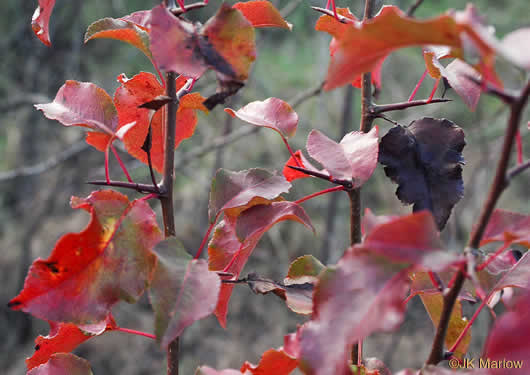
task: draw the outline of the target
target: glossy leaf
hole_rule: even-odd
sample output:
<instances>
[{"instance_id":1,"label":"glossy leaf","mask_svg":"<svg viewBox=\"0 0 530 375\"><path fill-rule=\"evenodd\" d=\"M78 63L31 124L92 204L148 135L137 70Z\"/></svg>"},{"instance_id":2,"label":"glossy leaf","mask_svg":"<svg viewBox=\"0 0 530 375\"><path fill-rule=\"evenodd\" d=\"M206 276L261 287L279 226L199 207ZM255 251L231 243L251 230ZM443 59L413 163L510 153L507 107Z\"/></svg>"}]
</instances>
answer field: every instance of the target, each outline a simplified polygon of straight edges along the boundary
<instances>
[{"instance_id":1,"label":"glossy leaf","mask_svg":"<svg viewBox=\"0 0 530 375\"><path fill-rule=\"evenodd\" d=\"M50 359L46 363L34 368L26 374L28 375L93 375L89 364L86 360L69 353L57 353L52 355Z\"/></svg>"},{"instance_id":2,"label":"glossy leaf","mask_svg":"<svg viewBox=\"0 0 530 375\"><path fill-rule=\"evenodd\" d=\"M65 126L79 126L86 127L94 131L98 136L93 138L93 134L87 133L87 142L100 151L105 151L112 139L118 136L116 132L118 129L118 114L111 97L102 89L94 84L68 80L59 90L53 102L45 104L38 104L34 107L42 111L47 118L58 121Z\"/></svg>"},{"instance_id":3,"label":"glossy leaf","mask_svg":"<svg viewBox=\"0 0 530 375\"><path fill-rule=\"evenodd\" d=\"M221 212L225 212L229 215L236 216L246 209L258 204L267 204L278 197L282 193L288 192L292 185L282 176L276 175L266 170L257 168L238 172L233 172L223 169L218 170L215 177L212 181L209 205L209 215L210 223L213 223Z\"/></svg>"},{"instance_id":4,"label":"glossy leaf","mask_svg":"<svg viewBox=\"0 0 530 375\"><path fill-rule=\"evenodd\" d=\"M321 164L333 178L353 181L355 187L359 187L371 176L377 165L378 151L378 127L376 126L367 133L357 132L357 131L346 134L339 144L332 140L318 130L314 130L309 134L307 142L307 150L310 156Z\"/></svg>"},{"instance_id":5,"label":"glossy leaf","mask_svg":"<svg viewBox=\"0 0 530 375\"><path fill-rule=\"evenodd\" d=\"M390 53L399 48L417 45L443 45L452 47L455 51L455 55L460 55L463 49L471 47L463 43L464 33L469 43L489 64L495 51L489 40L490 35L483 35L480 25L471 22L469 18L447 14L428 20L419 20L408 17L396 6L384 6L376 16L368 21L351 23L342 25L333 17L326 15L322 16L317 23L316 29L331 34L335 39L326 82L324 89L329 90L353 81L359 74L376 69L376 65Z\"/></svg>"},{"instance_id":6,"label":"glossy leaf","mask_svg":"<svg viewBox=\"0 0 530 375\"><path fill-rule=\"evenodd\" d=\"M92 39L105 38L119 40L130 44L138 49L150 59L152 59L152 55L150 50L149 35L147 31L139 26L135 23L129 20L125 19L103 18L91 24L88 28L85 34L84 41L85 43Z\"/></svg>"},{"instance_id":7,"label":"glossy leaf","mask_svg":"<svg viewBox=\"0 0 530 375\"><path fill-rule=\"evenodd\" d=\"M451 314L445 338L445 346L450 349L456 341L469 321L463 317L461 301L457 300ZM419 295L424 305L435 328L437 328L439 323L443 307L443 296L439 293L423 293ZM471 339L471 330L468 330L464 337L455 350L453 355L461 359L462 359L467 352Z\"/></svg>"},{"instance_id":8,"label":"glossy leaf","mask_svg":"<svg viewBox=\"0 0 530 375\"><path fill-rule=\"evenodd\" d=\"M442 65L436 56L435 52L428 50L424 51L424 57L429 74L435 79L445 78L449 84L462 99L465 104L474 112L481 94L481 87L468 77L473 77L480 82L481 76L473 67L459 59L455 59L445 67Z\"/></svg>"},{"instance_id":9,"label":"glossy leaf","mask_svg":"<svg viewBox=\"0 0 530 375\"><path fill-rule=\"evenodd\" d=\"M518 213L498 209L493 212L486 228L481 242L481 246L491 242L498 241L508 243L519 243L527 247L530 247L530 216Z\"/></svg>"},{"instance_id":10,"label":"glossy leaf","mask_svg":"<svg viewBox=\"0 0 530 375\"><path fill-rule=\"evenodd\" d=\"M90 324L99 322L106 318L112 306L120 300L135 302L141 295L151 279L156 259L151 249L162 237L156 221L154 213L146 202L139 200L130 202L126 196L110 190L94 192L86 198L72 197L71 204L72 208L83 209L91 214L91 219L87 227L81 232L67 234L60 238L49 258L45 260L37 259L30 268L22 292L8 303L10 308L17 310L22 310L42 319L80 324Z\"/></svg>"},{"instance_id":11,"label":"glossy leaf","mask_svg":"<svg viewBox=\"0 0 530 375\"><path fill-rule=\"evenodd\" d=\"M246 210L237 217L231 216L226 216L216 227L208 248L209 258L209 270L227 272L232 274L234 280L238 278L249 257L264 233L277 223L286 220L292 220L297 221L309 228L313 228L309 218L303 209L298 205L292 202L275 202L268 204L256 205ZM216 315L221 325L225 326L229 299L234 285L222 284L218 305L216 309Z\"/></svg>"},{"instance_id":12,"label":"glossy leaf","mask_svg":"<svg viewBox=\"0 0 530 375\"><path fill-rule=\"evenodd\" d=\"M50 326L50 331L48 336L38 336L35 340L35 351L31 358L26 359L26 364L28 371L48 361L53 354L58 353L68 353L72 351L83 342L95 336L102 334L108 330L116 329L116 324L110 315L106 320L89 327L80 326L70 323L63 323L49 322ZM88 327L91 331L87 331Z\"/></svg>"},{"instance_id":13,"label":"glossy leaf","mask_svg":"<svg viewBox=\"0 0 530 375\"><path fill-rule=\"evenodd\" d=\"M193 260L176 239L171 238L159 243L155 248L158 261L152 282L149 291L149 297L155 313L155 334L164 349L189 326L195 322L213 313L216 307L221 283L218 275L208 270L208 266L205 260Z\"/></svg>"},{"instance_id":14,"label":"glossy leaf","mask_svg":"<svg viewBox=\"0 0 530 375\"><path fill-rule=\"evenodd\" d=\"M39 0L38 5L32 17L32 21L31 25L34 33L46 46L51 46L51 43L49 33L49 20L55 4L55 0Z\"/></svg>"},{"instance_id":15,"label":"glossy leaf","mask_svg":"<svg viewBox=\"0 0 530 375\"><path fill-rule=\"evenodd\" d=\"M249 22L251 23L253 27L277 27L292 30L292 25L284 20L280 13L269 1L259 0L252 0L245 2L239 2L233 5L233 8L238 9Z\"/></svg>"},{"instance_id":16,"label":"glossy leaf","mask_svg":"<svg viewBox=\"0 0 530 375\"><path fill-rule=\"evenodd\" d=\"M300 314L311 314L312 310L312 298L315 280L312 282L304 282L292 281L288 284L265 278L255 273L251 273L245 278L237 281L246 283L254 293L266 295L264 294L272 293L284 300L289 308L293 311Z\"/></svg>"},{"instance_id":17,"label":"glossy leaf","mask_svg":"<svg viewBox=\"0 0 530 375\"><path fill-rule=\"evenodd\" d=\"M149 109L139 108L140 105L153 100L160 95L164 94L164 89L154 75L150 73L142 72L129 79L123 74L117 78L121 85L115 92L114 101L118 112L120 128L129 122L135 122L135 126L124 135L123 141L129 154L147 164L147 153L142 149L150 124L152 137L151 150L152 166L159 172L163 171L165 140L163 133L165 116L163 110L156 111L150 123ZM181 97L177 114L175 149L185 139L191 137L194 133L197 122L196 110L208 111L202 104L204 98L198 93L191 93ZM177 91L186 83L185 79L177 79Z\"/></svg>"},{"instance_id":18,"label":"glossy leaf","mask_svg":"<svg viewBox=\"0 0 530 375\"><path fill-rule=\"evenodd\" d=\"M229 113L232 117L236 117L242 120L257 126L267 127L276 131L284 138L288 138L294 136L297 128L298 120L298 115L289 104L280 99L274 98L269 98L264 101L257 101L250 103L236 111L226 107L225 112Z\"/></svg>"},{"instance_id":19,"label":"glossy leaf","mask_svg":"<svg viewBox=\"0 0 530 375\"><path fill-rule=\"evenodd\" d=\"M397 126L391 129L382 139L379 151L379 162L385 166L385 173L391 180L399 185L395 195L405 204L413 204L413 212L426 209L432 212L441 231L444 227L453 207L463 195L462 167L463 161L462 151L465 143L463 130L449 120L426 117L415 121L407 127Z\"/></svg>"}]
</instances>

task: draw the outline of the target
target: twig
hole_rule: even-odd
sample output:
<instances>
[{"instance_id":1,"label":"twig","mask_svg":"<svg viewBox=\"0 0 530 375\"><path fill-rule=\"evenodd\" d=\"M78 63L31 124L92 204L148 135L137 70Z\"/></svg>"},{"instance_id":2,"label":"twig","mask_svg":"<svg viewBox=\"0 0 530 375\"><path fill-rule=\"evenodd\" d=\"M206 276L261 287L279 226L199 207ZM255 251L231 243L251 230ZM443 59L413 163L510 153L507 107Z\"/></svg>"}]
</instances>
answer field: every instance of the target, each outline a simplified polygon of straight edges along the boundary
<instances>
[{"instance_id":1,"label":"twig","mask_svg":"<svg viewBox=\"0 0 530 375\"><path fill-rule=\"evenodd\" d=\"M350 190L354 187L352 181L348 180L342 180L333 178L326 174L316 171L310 170L305 168L294 166L288 165L286 166L290 168L306 174L312 176L331 182L335 184L343 186L346 190Z\"/></svg>"},{"instance_id":2,"label":"twig","mask_svg":"<svg viewBox=\"0 0 530 375\"><path fill-rule=\"evenodd\" d=\"M179 8L181 7L175 8L170 10L172 14L178 17L179 16L189 11L202 8L208 5L204 2L196 2L185 6L185 9Z\"/></svg>"},{"instance_id":3,"label":"twig","mask_svg":"<svg viewBox=\"0 0 530 375\"><path fill-rule=\"evenodd\" d=\"M352 24L356 22L356 21L338 14L335 15L333 11L324 8L312 6L311 8L316 11L332 17L336 19L340 22L346 24Z\"/></svg>"},{"instance_id":4,"label":"twig","mask_svg":"<svg viewBox=\"0 0 530 375\"><path fill-rule=\"evenodd\" d=\"M522 173L526 170L530 168L530 160L527 160L527 161L519 165L508 170L506 178L506 184L509 184L512 179L516 177L520 174Z\"/></svg>"},{"instance_id":5,"label":"twig","mask_svg":"<svg viewBox=\"0 0 530 375\"><path fill-rule=\"evenodd\" d=\"M423 0L416 0L416 2L410 6L406 13L408 17L413 17L414 14L417 9L423 2Z\"/></svg>"},{"instance_id":6,"label":"twig","mask_svg":"<svg viewBox=\"0 0 530 375\"><path fill-rule=\"evenodd\" d=\"M153 193L158 194L159 192L158 187L156 186L145 184L134 183L118 181L114 181L110 180L111 181L101 180L96 180L92 181L85 182L88 184L102 186L111 186L130 189L136 191L140 193Z\"/></svg>"},{"instance_id":7,"label":"twig","mask_svg":"<svg viewBox=\"0 0 530 375\"><path fill-rule=\"evenodd\" d=\"M428 99L424 100L416 100L408 102L404 102L396 103L381 105L373 105L371 108L371 112L372 116L385 112L406 109L412 107L427 105L437 103L441 103L453 101L450 99L436 98L429 101Z\"/></svg>"},{"instance_id":8,"label":"twig","mask_svg":"<svg viewBox=\"0 0 530 375\"><path fill-rule=\"evenodd\" d=\"M0 172L0 182L14 179L20 177L27 177L37 175L49 171L69 159L74 157L89 148L89 145L84 141L79 141L63 151L49 158L44 161L31 166L25 166L4 172Z\"/></svg>"},{"instance_id":9,"label":"twig","mask_svg":"<svg viewBox=\"0 0 530 375\"><path fill-rule=\"evenodd\" d=\"M510 115L507 126L500 158L497 165L495 176L489 191L488 196L478 220L471 234L466 251L471 252L479 247L483 234L501 194L507 186L506 182L507 170L515 137L523 110L530 94L530 82L529 80L520 95L510 102ZM444 359L444 341L453 308L465 280L465 270L461 267L457 273L453 284L444 296L444 303L443 308L429 357L426 363L435 365ZM490 92L490 94L500 97L501 101L506 99L496 93Z\"/></svg>"},{"instance_id":10,"label":"twig","mask_svg":"<svg viewBox=\"0 0 530 375\"><path fill-rule=\"evenodd\" d=\"M381 114L377 114L379 115L375 116L376 118L380 118L397 126L401 126L401 124L385 115Z\"/></svg>"},{"instance_id":11,"label":"twig","mask_svg":"<svg viewBox=\"0 0 530 375\"><path fill-rule=\"evenodd\" d=\"M166 109L167 117L164 125L165 143L163 179L160 187L161 193L159 197L162 208L163 219L165 238L170 237L175 235L175 224L173 208L173 188L174 166L174 148L176 133L176 117L178 106L178 102L176 90L176 73L169 71L166 75L166 94L173 100L167 104ZM167 375L178 375L179 371L179 336L168 345L167 352Z\"/></svg>"}]
</instances>

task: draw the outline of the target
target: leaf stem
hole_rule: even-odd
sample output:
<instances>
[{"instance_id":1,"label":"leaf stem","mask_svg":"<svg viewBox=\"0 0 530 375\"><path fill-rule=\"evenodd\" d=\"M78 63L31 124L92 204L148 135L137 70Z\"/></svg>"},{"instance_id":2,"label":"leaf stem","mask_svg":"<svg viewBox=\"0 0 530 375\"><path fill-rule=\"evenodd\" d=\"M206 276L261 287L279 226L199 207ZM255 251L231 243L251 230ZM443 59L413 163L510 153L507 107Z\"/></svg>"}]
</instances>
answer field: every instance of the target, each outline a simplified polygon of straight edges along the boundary
<instances>
[{"instance_id":1,"label":"leaf stem","mask_svg":"<svg viewBox=\"0 0 530 375\"><path fill-rule=\"evenodd\" d=\"M204 236L202 240L198 250L194 258L194 259L198 259L201 255L203 249L208 239L210 234L216 223L216 221L214 221L214 222L210 224L205 235Z\"/></svg>"},{"instance_id":2,"label":"leaf stem","mask_svg":"<svg viewBox=\"0 0 530 375\"><path fill-rule=\"evenodd\" d=\"M299 204L300 204L315 197L329 193L337 191L341 191L345 190L345 187L341 185L342 186L337 186L330 188L325 189L311 194L304 197L295 201L294 203Z\"/></svg>"},{"instance_id":3,"label":"leaf stem","mask_svg":"<svg viewBox=\"0 0 530 375\"><path fill-rule=\"evenodd\" d=\"M355 21L351 19L338 14L332 10L329 10L324 8L312 6L311 8L316 11L324 14L334 18L338 21L345 24L351 24L355 23Z\"/></svg>"},{"instance_id":4,"label":"leaf stem","mask_svg":"<svg viewBox=\"0 0 530 375\"><path fill-rule=\"evenodd\" d=\"M497 250L485 261L481 264L476 267L476 271L478 272L484 269L509 247L510 243L506 242Z\"/></svg>"},{"instance_id":5,"label":"leaf stem","mask_svg":"<svg viewBox=\"0 0 530 375\"><path fill-rule=\"evenodd\" d=\"M114 330L130 334L139 335L137 336L142 336L150 338L154 340L156 340L156 336L155 335L144 332L126 328L121 327L117 327L112 330Z\"/></svg>"},{"instance_id":6,"label":"leaf stem","mask_svg":"<svg viewBox=\"0 0 530 375\"><path fill-rule=\"evenodd\" d=\"M111 143L110 147L115 157L124 173L128 181L128 182L133 183L133 181L125 165L121 159L117 151L113 145Z\"/></svg>"},{"instance_id":7,"label":"leaf stem","mask_svg":"<svg viewBox=\"0 0 530 375\"><path fill-rule=\"evenodd\" d=\"M107 147L105 150L105 178L107 183L111 182L110 181L109 163L109 148L111 147Z\"/></svg>"},{"instance_id":8,"label":"leaf stem","mask_svg":"<svg viewBox=\"0 0 530 375\"><path fill-rule=\"evenodd\" d=\"M301 163L300 162L296 157L295 154L289 144L287 139L282 135L281 136L282 140L287 148L291 156L297 165L298 167L302 167Z\"/></svg>"},{"instance_id":9,"label":"leaf stem","mask_svg":"<svg viewBox=\"0 0 530 375\"><path fill-rule=\"evenodd\" d=\"M408 102L412 102L415 97L420 87L428 72L427 68L423 73L421 77L409 97Z\"/></svg>"},{"instance_id":10,"label":"leaf stem","mask_svg":"<svg viewBox=\"0 0 530 375\"><path fill-rule=\"evenodd\" d=\"M158 194L159 192L157 188L147 184L133 183L117 181L94 180L96 181L88 181L87 184L97 185L104 186L111 186L130 189L134 190L140 193L153 193Z\"/></svg>"}]
</instances>

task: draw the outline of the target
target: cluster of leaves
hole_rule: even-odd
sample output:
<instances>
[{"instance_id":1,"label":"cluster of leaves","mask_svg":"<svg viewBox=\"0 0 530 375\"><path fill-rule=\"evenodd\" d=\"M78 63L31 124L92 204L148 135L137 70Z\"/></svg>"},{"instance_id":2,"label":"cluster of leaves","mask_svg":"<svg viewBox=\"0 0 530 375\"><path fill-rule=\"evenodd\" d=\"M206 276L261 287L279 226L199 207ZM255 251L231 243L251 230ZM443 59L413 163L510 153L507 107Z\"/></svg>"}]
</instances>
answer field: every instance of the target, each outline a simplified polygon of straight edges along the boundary
<instances>
[{"instance_id":1,"label":"cluster of leaves","mask_svg":"<svg viewBox=\"0 0 530 375\"><path fill-rule=\"evenodd\" d=\"M375 332L395 330L403 320L407 301L418 294L436 327L441 319L445 285L451 287L455 273L469 263L467 258L447 251L438 236L463 192L462 173L464 133L456 124L444 119L421 118L406 127L397 125L379 140L379 129L349 133L338 143L315 129L308 135L305 157L301 149L293 153L287 140L297 132L298 116L289 104L276 98L250 103L239 110L225 109L227 113L253 125L276 130L291 153L281 175L258 168L237 172L220 169L212 182L209 206L210 239L207 260L192 258L174 237L164 239L148 200L151 196L131 201L123 194L110 190L95 191L86 198L72 197L71 207L89 212L91 221L83 231L62 236L46 260L37 259L30 268L23 290L8 305L50 322L50 335L36 339L35 354L27 360L28 374L91 373L86 361L69 353L82 342L108 331L121 329L110 312L118 301L135 302L147 290L155 315L155 336L164 349L188 326L213 313L225 327L231 293L236 284L245 283L258 294L273 293L285 300L288 308L310 318L293 333L286 336L282 348L266 350L258 366L245 362L239 370L221 370L200 366L197 374L289 374L297 367L307 374L349 374L354 370L349 360L351 345ZM346 9L336 9L336 16L324 15L317 20L316 29L331 34L330 63L324 88L330 90L345 84L358 85L360 74L373 70L375 85L380 85L380 73L384 59L397 48L423 46L428 73L439 81L443 76L473 109L481 89L471 78L481 79L484 86L502 84L495 71L495 57L500 55L524 69L529 69L528 55L520 51L516 41L529 39L530 29L516 30L501 42L496 40L473 8L421 21L406 16L395 6L384 6L375 18L361 22ZM203 26L187 21L162 5L117 19L106 18L90 25L84 40L111 38L127 42L142 51L152 62L155 70L179 72L175 90L187 89L209 69L215 70L219 84L218 92L207 99L197 92L180 96L176 123L177 133L174 147L193 135L197 120L196 110L207 112L243 86L255 58L254 27L292 28L269 2L257 0L222 7ZM398 184L396 195L404 203L413 205L413 213L402 217L363 215L363 242L349 247L336 265L325 266L310 254L293 261L283 282L253 274L240 278L242 270L263 235L274 225L285 220L296 221L314 231L310 219L298 201L288 201L282 196L292 188L291 182L307 177L320 178L338 186L328 191L351 191L365 184L380 162L389 178ZM122 140L128 153L162 173L164 164L166 112L143 104L159 102L166 88L163 77L143 72L130 79L120 74L114 98L92 83L66 81L52 103L36 105L47 117L66 125L90 128L85 141L108 156L114 140ZM471 326L462 315L462 301L479 299L487 306L506 288L529 289L530 255L514 258L509 246L516 243L526 248L530 246L530 216L498 210L493 214L480 245L501 241L502 245L496 253L476 257L481 264L472 269L450 318L445 344L456 359L466 355ZM508 304L510 311L496 321L483 352L489 359L530 359L527 342L530 327L525 316L530 305L530 293L519 291ZM49 45L48 23L55 1L40 0L31 25L39 38ZM380 361L366 361L359 370L366 375L390 373ZM446 374L443 368L425 367L422 374ZM461 59L471 55L479 59L471 66ZM445 68L438 59L450 57L456 59ZM409 368L399 374L417 373ZM519 343L514 337L526 338Z\"/></svg>"}]
</instances>

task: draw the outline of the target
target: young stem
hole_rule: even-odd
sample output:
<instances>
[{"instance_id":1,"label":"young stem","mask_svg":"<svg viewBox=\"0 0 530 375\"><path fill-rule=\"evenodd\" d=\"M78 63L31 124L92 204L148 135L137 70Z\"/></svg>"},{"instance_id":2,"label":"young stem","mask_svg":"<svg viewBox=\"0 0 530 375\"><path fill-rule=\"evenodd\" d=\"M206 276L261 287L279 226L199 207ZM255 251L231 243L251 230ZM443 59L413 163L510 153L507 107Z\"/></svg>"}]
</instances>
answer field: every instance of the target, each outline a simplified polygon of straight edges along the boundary
<instances>
[{"instance_id":1,"label":"young stem","mask_svg":"<svg viewBox=\"0 0 530 375\"><path fill-rule=\"evenodd\" d=\"M418 90L426 76L428 72L428 70L426 69L419 80L409 97L408 102L409 102L413 101L416 95Z\"/></svg>"},{"instance_id":2,"label":"young stem","mask_svg":"<svg viewBox=\"0 0 530 375\"><path fill-rule=\"evenodd\" d=\"M326 189L313 193L302 198L294 202L297 204L300 204L308 200L318 196L326 194L332 192L345 190L344 186L340 185L342 186L338 186Z\"/></svg>"},{"instance_id":3,"label":"young stem","mask_svg":"<svg viewBox=\"0 0 530 375\"><path fill-rule=\"evenodd\" d=\"M485 230L493 211L502 192L507 186L507 170L516 134L522 113L530 94L530 80L519 96L509 103L511 109L500 158L497 165L495 177L493 181L486 201L484 205L478 221L471 234L468 244L468 248L473 249L478 249ZM435 365L444 359L444 340L446 335L451 313L455 303L466 277L464 267L460 267L462 268L457 272L454 283L449 291L444 296L444 303L442 312L429 357L426 363Z\"/></svg>"},{"instance_id":4,"label":"young stem","mask_svg":"<svg viewBox=\"0 0 530 375\"><path fill-rule=\"evenodd\" d=\"M126 333L131 334L142 336L150 338L154 340L156 340L156 336L155 335L144 332L131 329L129 329L121 327L118 327L114 329L114 330Z\"/></svg>"},{"instance_id":5,"label":"young stem","mask_svg":"<svg viewBox=\"0 0 530 375\"><path fill-rule=\"evenodd\" d=\"M164 170L160 198L162 209L165 237L175 236L175 225L173 209L173 188L174 166L174 150L176 126L176 115L178 106L176 88L176 73L169 71L166 75L166 93L172 100L166 105L166 120L164 129L165 141ZM178 375L179 367L179 336L168 345L167 352L167 375Z\"/></svg>"},{"instance_id":6,"label":"young stem","mask_svg":"<svg viewBox=\"0 0 530 375\"><path fill-rule=\"evenodd\" d=\"M133 181L125 165L121 159L118 153L113 145L111 143L110 147L115 157L118 162L128 181L128 182L133 183Z\"/></svg>"}]
</instances>

